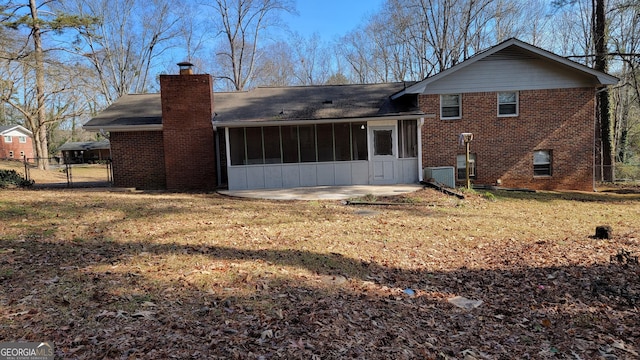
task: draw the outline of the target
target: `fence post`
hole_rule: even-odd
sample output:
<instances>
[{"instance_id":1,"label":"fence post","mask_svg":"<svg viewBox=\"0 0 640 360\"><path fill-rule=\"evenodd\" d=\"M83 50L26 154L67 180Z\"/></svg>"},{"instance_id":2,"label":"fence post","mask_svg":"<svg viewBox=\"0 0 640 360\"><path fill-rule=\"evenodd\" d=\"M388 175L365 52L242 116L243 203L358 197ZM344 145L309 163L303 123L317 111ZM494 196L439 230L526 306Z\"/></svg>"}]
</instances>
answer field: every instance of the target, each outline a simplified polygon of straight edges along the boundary
<instances>
[{"instance_id":1,"label":"fence post","mask_svg":"<svg viewBox=\"0 0 640 360\"><path fill-rule=\"evenodd\" d=\"M23 160L25 172L25 179L26 181L30 181L29 171L28 166L28 160L26 156L27 155L23 156Z\"/></svg>"},{"instance_id":2,"label":"fence post","mask_svg":"<svg viewBox=\"0 0 640 360\"><path fill-rule=\"evenodd\" d=\"M71 187L72 183L71 167L69 163L65 161L66 172L67 182L67 187Z\"/></svg>"}]
</instances>

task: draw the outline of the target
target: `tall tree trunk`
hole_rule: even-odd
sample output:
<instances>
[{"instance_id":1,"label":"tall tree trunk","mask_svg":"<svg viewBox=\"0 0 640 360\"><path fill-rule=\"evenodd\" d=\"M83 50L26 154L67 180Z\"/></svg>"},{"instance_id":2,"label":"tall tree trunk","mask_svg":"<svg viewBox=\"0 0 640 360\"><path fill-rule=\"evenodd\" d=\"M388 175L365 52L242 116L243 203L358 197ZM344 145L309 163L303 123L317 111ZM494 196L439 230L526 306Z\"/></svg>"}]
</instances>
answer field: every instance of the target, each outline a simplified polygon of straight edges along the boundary
<instances>
[{"instance_id":1,"label":"tall tree trunk","mask_svg":"<svg viewBox=\"0 0 640 360\"><path fill-rule=\"evenodd\" d=\"M596 173L598 179L604 181L614 181L613 160L613 154L611 141L611 129L609 109L609 94L606 89L598 93L597 100L597 117L599 130L596 139L599 143L600 147L599 155L601 158L598 164L600 174ZM594 68L605 73L607 69L606 23L605 12L605 0L592 0L592 22L593 20L592 28L595 51L595 61Z\"/></svg>"},{"instance_id":2,"label":"tall tree trunk","mask_svg":"<svg viewBox=\"0 0 640 360\"><path fill-rule=\"evenodd\" d=\"M33 22L32 29L32 35L34 43L34 54L35 62L36 84L37 110L37 128L34 128L34 140L36 143L36 157L39 158L38 165L39 169L48 169L48 151L46 121L45 96L45 91L44 86L45 82L44 75L44 58L42 46L41 31L39 22L37 6L35 0L30 0L29 5Z\"/></svg>"}]
</instances>

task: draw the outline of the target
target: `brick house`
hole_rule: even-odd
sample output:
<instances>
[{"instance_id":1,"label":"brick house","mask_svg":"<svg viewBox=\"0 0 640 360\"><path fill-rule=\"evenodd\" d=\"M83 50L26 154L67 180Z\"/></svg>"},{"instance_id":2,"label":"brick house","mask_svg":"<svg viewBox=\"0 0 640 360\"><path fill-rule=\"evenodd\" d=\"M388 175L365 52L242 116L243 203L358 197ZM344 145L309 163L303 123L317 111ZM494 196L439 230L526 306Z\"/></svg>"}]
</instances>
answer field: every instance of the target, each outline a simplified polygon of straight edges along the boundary
<instances>
[{"instance_id":1,"label":"brick house","mask_svg":"<svg viewBox=\"0 0 640 360\"><path fill-rule=\"evenodd\" d=\"M11 125L7 126L0 126L0 159L18 160L23 161L25 157L29 159L34 157L32 132L20 125Z\"/></svg>"},{"instance_id":2,"label":"brick house","mask_svg":"<svg viewBox=\"0 0 640 360\"><path fill-rule=\"evenodd\" d=\"M179 75L161 75L161 94L126 95L85 125L86 130L110 132L115 186L150 188L210 190L222 186L232 189L279 188L328 185L413 183L432 177L451 186L462 184L466 171L465 147L458 143L460 133L471 133L469 171L475 185L497 185L516 188L594 190L595 94L603 87L617 83L617 79L516 39L509 39L447 70L419 82L354 85L257 88L247 92L213 93L210 75L194 75L185 62Z\"/></svg>"}]
</instances>

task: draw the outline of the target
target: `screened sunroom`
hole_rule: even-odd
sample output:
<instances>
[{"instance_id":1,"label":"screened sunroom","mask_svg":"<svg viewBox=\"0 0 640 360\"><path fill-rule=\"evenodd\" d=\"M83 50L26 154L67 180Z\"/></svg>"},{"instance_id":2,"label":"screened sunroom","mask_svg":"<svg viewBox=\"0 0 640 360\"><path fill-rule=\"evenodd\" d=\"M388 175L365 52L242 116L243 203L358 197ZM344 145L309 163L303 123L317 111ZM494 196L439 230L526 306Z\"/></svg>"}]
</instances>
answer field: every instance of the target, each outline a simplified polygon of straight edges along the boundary
<instances>
[{"instance_id":1,"label":"screened sunroom","mask_svg":"<svg viewBox=\"0 0 640 360\"><path fill-rule=\"evenodd\" d=\"M225 131L226 143L228 187L232 190L249 189L368 184L381 184L414 183L419 181L419 143L418 135L419 119L401 119L399 120L347 120L328 122L279 125L226 127Z\"/></svg>"}]
</instances>

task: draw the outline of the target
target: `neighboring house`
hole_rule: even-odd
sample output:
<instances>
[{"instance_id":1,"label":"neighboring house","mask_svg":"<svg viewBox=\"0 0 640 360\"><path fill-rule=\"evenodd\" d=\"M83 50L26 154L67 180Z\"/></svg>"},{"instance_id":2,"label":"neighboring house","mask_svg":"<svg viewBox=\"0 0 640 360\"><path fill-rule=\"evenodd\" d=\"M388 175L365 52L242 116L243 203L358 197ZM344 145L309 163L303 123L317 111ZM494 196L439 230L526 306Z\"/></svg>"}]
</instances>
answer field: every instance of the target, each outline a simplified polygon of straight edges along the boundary
<instances>
[{"instance_id":1,"label":"neighboring house","mask_svg":"<svg viewBox=\"0 0 640 360\"><path fill-rule=\"evenodd\" d=\"M92 142L70 142L64 144L57 150L61 152L64 163L71 164L94 163L101 161L110 160L110 144L108 140Z\"/></svg>"},{"instance_id":2,"label":"neighboring house","mask_svg":"<svg viewBox=\"0 0 640 360\"><path fill-rule=\"evenodd\" d=\"M251 91L213 94L210 75L192 75L190 68L181 68L180 75L161 75L161 94L126 95L83 126L89 131L110 131L114 185L140 188L193 189L207 190L226 185L230 189L279 188L303 186L414 183L426 176L454 185L463 184L466 165L464 147L457 142L461 133L473 133L470 170L474 184L521 188L590 190L594 189L595 94L602 87L616 83L617 79L518 40L510 39L436 75L415 83L259 88Z\"/></svg>"},{"instance_id":3,"label":"neighboring house","mask_svg":"<svg viewBox=\"0 0 640 360\"><path fill-rule=\"evenodd\" d=\"M34 154L33 145L32 132L20 125L11 125L7 126L0 126L0 159L6 159L24 161L25 157L28 159L34 159Z\"/></svg>"}]
</instances>

